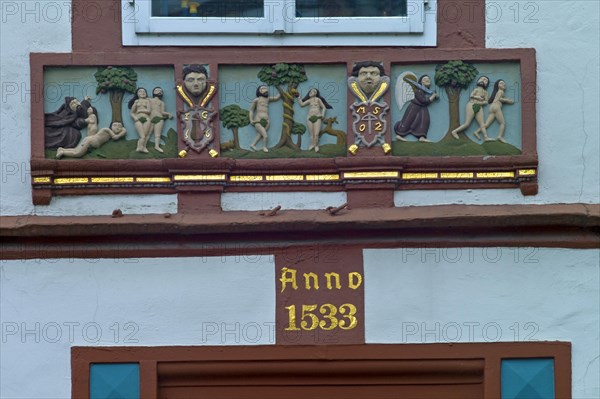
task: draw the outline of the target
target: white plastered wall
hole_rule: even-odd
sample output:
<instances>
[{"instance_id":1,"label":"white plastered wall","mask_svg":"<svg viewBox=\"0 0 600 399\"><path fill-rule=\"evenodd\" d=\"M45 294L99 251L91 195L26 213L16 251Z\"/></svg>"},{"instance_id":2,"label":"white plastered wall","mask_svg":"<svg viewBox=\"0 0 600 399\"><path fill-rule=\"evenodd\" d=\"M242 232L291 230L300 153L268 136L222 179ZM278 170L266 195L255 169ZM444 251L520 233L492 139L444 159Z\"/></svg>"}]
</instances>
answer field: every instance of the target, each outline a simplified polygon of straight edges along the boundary
<instances>
[{"instance_id":1,"label":"white plastered wall","mask_svg":"<svg viewBox=\"0 0 600 399\"><path fill-rule=\"evenodd\" d=\"M600 3L596 1L579 0L571 1L519 1L487 0L486 5L486 48L535 48L537 61L537 146L539 157L539 193L535 196L523 197L519 190L466 190L404 191L396 193L395 202L397 206L452 204L540 204L563 203L600 203L600 136L599 132L600 86L598 77L600 72L600 26L598 22Z\"/></svg>"},{"instance_id":2,"label":"white plastered wall","mask_svg":"<svg viewBox=\"0 0 600 399\"><path fill-rule=\"evenodd\" d=\"M68 398L70 393L70 346L243 345L274 344L276 272L272 255L234 257L141 259L74 259L11 261L0 262L0 345L0 398ZM600 279L598 250L510 248L455 248L451 249L381 249L364 251L365 327L367 343L493 342L504 341L567 341L573 343L573 399L600 397L599 365Z\"/></svg>"},{"instance_id":3,"label":"white plastered wall","mask_svg":"<svg viewBox=\"0 0 600 399\"><path fill-rule=\"evenodd\" d=\"M268 344L274 316L274 281L272 260L219 258L211 260L78 260L13 261L1 263L0 316L2 324L0 397L35 398L70 396L70 346L75 345L115 345ZM446 342L459 324L462 342L472 327L478 341L495 338L496 327L487 323L499 323L504 341L513 339L516 330L522 340L538 326L534 339L573 341L573 398L600 398L598 375L598 324L599 304L598 251L564 250L538 250L539 263L510 262L510 249L502 249L502 261L489 263L495 252L491 249L483 263L447 261L457 254L441 251L439 263L426 254L426 263L405 249L409 262L390 264L393 253L386 251L367 251L365 257L367 321L367 342ZM491 12L498 5L502 10L502 17L488 16L487 47L536 47L538 66L538 138L540 193L534 197L523 197L518 190L403 191L395 196L397 206L461 203L488 204L599 203L599 141L598 22L599 4L595 1L486 2ZM175 212L176 196L99 196L75 198L55 198L48 207L32 207L29 169L30 147L30 113L29 52L71 52L71 29L68 2L25 1L19 2L0 1L1 93L0 110L0 215L68 215L109 214L117 207L125 213ZM268 194L253 193L253 198L290 208L309 209L335 205L345 198L314 193ZM235 193L224 196L224 208L245 209ZM459 294L468 288L484 298L480 303L462 300ZM56 324L60 327L61 337L56 343ZM424 328L434 332L421 337ZM402 285L413 278L419 283ZM97 342L97 326L103 330ZM28 384L34 376L40 384ZM256 325L261 327L258 341ZM470 249L462 249L465 258ZM515 8L521 11L515 19Z\"/></svg>"},{"instance_id":4,"label":"white plastered wall","mask_svg":"<svg viewBox=\"0 0 600 399\"><path fill-rule=\"evenodd\" d=\"M537 50L538 74L537 136L540 162L539 175L539 195L524 198L518 190L469 190L403 191L395 193L396 206L451 204L537 204L560 203L600 203L599 128L599 44L600 28L595 17L599 12L599 2L581 0L568 2L536 1L487 1L487 48L531 47ZM109 214L117 207L125 213L162 213L176 211L176 196L116 196L75 199L66 197L55 197L49 206L34 207L31 203L31 182L29 170L30 146L30 109L29 52L71 52L70 6L68 2L45 2L39 1L17 2L2 1L1 5L1 40L2 62L0 76L2 86L0 154L1 172L0 215L70 215ZM310 209L331 206L344 200L324 193L275 194L266 194L269 204L283 204L285 209ZM256 204L235 193L223 195L224 210L256 209ZM95 18L91 10L88 18Z\"/></svg>"}]
</instances>

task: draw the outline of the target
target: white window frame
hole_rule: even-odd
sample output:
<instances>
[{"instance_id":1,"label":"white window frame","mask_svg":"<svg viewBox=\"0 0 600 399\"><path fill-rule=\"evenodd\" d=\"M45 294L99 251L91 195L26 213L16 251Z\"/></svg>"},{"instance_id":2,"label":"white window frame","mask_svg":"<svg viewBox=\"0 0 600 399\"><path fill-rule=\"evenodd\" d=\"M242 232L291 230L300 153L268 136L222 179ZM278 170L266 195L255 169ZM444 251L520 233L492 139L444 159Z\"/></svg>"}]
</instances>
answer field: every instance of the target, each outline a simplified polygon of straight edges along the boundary
<instances>
[{"instance_id":1,"label":"white window frame","mask_svg":"<svg viewBox=\"0 0 600 399\"><path fill-rule=\"evenodd\" d=\"M296 46L327 45L358 46L362 45L403 46L435 46L437 31L436 26L437 0L408 0L406 17L371 17L295 18L295 0L264 0L264 18L184 17L153 17L151 13L151 0L122 0L122 19L123 45L200 45L204 46L243 45L279 46L284 45Z\"/></svg>"}]
</instances>

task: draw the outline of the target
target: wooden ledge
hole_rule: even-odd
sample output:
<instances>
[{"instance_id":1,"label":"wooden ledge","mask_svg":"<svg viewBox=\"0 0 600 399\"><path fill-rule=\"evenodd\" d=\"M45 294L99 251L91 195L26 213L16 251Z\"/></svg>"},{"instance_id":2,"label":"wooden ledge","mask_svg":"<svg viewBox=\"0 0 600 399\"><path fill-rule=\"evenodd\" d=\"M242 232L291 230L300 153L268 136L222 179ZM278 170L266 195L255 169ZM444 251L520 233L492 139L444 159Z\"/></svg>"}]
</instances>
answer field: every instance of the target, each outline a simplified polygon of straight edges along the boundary
<instances>
[{"instance_id":1,"label":"wooden ledge","mask_svg":"<svg viewBox=\"0 0 600 399\"><path fill-rule=\"evenodd\" d=\"M120 257L191 256L215 256L257 253L273 253L282 248L325 245L338 247L357 246L362 248L425 247L493 247L498 246L531 247L600 248L600 204L571 204L567 205L480 206L464 205L342 210L334 216L325 211L294 211L282 209L272 216L259 212L226 212L206 214L142 215L72 217L22 216L0 218L1 254L2 259L73 257L115 258Z\"/></svg>"}]
</instances>

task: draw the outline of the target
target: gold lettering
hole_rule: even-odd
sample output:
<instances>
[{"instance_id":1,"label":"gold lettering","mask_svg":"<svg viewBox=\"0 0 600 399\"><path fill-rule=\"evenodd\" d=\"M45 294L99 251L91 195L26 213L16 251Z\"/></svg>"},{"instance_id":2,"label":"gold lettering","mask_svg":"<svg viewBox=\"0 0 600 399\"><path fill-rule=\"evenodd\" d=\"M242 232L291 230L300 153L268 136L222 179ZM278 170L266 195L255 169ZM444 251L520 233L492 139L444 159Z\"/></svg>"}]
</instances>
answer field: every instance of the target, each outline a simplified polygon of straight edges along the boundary
<instances>
[{"instance_id":1,"label":"gold lettering","mask_svg":"<svg viewBox=\"0 0 600 399\"><path fill-rule=\"evenodd\" d=\"M283 269L282 267L282 272L280 280L282 284L281 293L285 290L287 283L291 283L294 290L297 290L298 288L296 281L296 276L297 270L293 269L289 269L284 267Z\"/></svg>"},{"instance_id":2,"label":"gold lettering","mask_svg":"<svg viewBox=\"0 0 600 399\"><path fill-rule=\"evenodd\" d=\"M320 328L327 331L335 329L338 325L339 321L335 316L337 313L337 309L334 305L330 304L323 304L319 310L325 319L328 319L330 322L328 327L327 325L327 321L322 319L319 323Z\"/></svg>"},{"instance_id":3,"label":"gold lettering","mask_svg":"<svg viewBox=\"0 0 600 399\"><path fill-rule=\"evenodd\" d=\"M208 120L208 113L207 111L203 111L202 113L201 111L201 115L202 119L206 120L207 118Z\"/></svg>"},{"instance_id":4,"label":"gold lettering","mask_svg":"<svg viewBox=\"0 0 600 399\"><path fill-rule=\"evenodd\" d=\"M352 272L348 274L348 282L349 288L354 289L358 289L362 283L362 277L360 273L356 272ZM356 278L356 282L354 281Z\"/></svg>"},{"instance_id":5,"label":"gold lettering","mask_svg":"<svg viewBox=\"0 0 600 399\"><path fill-rule=\"evenodd\" d=\"M363 106L362 106L358 108L357 111L359 113L365 113L366 111L365 107Z\"/></svg>"},{"instance_id":6,"label":"gold lettering","mask_svg":"<svg viewBox=\"0 0 600 399\"><path fill-rule=\"evenodd\" d=\"M284 330L288 331L296 331L300 330L300 329L296 327L296 326L295 305L291 305L287 307L284 308L288 310L289 324L289 326Z\"/></svg>"},{"instance_id":7,"label":"gold lettering","mask_svg":"<svg viewBox=\"0 0 600 399\"><path fill-rule=\"evenodd\" d=\"M302 329L309 331L316 329L319 325L319 320L317 316L311 312L317 309L317 305L302 305L302 318L301 325ZM310 321L310 326L307 320L305 320L307 317Z\"/></svg>"},{"instance_id":8,"label":"gold lettering","mask_svg":"<svg viewBox=\"0 0 600 399\"><path fill-rule=\"evenodd\" d=\"M353 304L344 304L339 307L339 312L344 315L343 317L348 319L348 321L344 320L339 320L339 328L345 330L349 330L355 328L359 322L355 316L357 309ZM346 309L348 309L348 313L346 316Z\"/></svg>"},{"instance_id":9,"label":"gold lettering","mask_svg":"<svg viewBox=\"0 0 600 399\"><path fill-rule=\"evenodd\" d=\"M365 131L366 129L366 124L362 124L360 125L359 126L359 130L361 133Z\"/></svg>"},{"instance_id":10,"label":"gold lettering","mask_svg":"<svg viewBox=\"0 0 600 399\"><path fill-rule=\"evenodd\" d=\"M305 282L305 286L306 290L310 290L312 289L310 281L310 279L312 279L314 288L317 290L319 289L318 278L317 274L311 272L309 273L304 273Z\"/></svg>"},{"instance_id":11,"label":"gold lettering","mask_svg":"<svg viewBox=\"0 0 600 399\"><path fill-rule=\"evenodd\" d=\"M327 281L327 287L330 291L332 288L332 282L331 284L332 277L335 277L335 283L336 289L341 289L340 279L340 275L337 273L333 272L331 273L325 273L325 274Z\"/></svg>"},{"instance_id":12,"label":"gold lettering","mask_svg":"<svg viewBox=\"0 0 600 399\"><path fill-rule=\"evenodd\" d=\"M375 115L379 114L380 108L381 107L375 107L373 113Z\"/></svg>"}]
</instances>

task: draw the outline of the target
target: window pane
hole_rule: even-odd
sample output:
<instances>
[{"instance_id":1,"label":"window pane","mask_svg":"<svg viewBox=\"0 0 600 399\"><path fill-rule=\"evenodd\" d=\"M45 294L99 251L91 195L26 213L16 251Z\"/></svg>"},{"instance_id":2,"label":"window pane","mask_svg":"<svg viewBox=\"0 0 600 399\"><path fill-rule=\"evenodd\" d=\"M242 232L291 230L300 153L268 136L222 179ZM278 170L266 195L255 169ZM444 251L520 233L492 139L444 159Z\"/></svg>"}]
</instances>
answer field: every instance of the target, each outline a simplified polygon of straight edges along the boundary
<instances>
[{"instance_id":1,"label":"window pane","mask_svg":"<svg viewBox=\"0 0 600 399\"><path fill-rule=\"evenodd\" d=\"M381 17L406 16L407 0L296 0L296 17Z\"/></svg>"},{"instance_id":2,"label":"window pane","mask_svg":"<svg viewBox=\"0 0 600 399\"><path fill-rule=\"evenodd\" d=\"M263 17L264 13L264 0L166 0L152 0L152 16L157 17L171 17L192 16L207 17L248 18L256 18Z\"/></svg>"}]
</instances>

